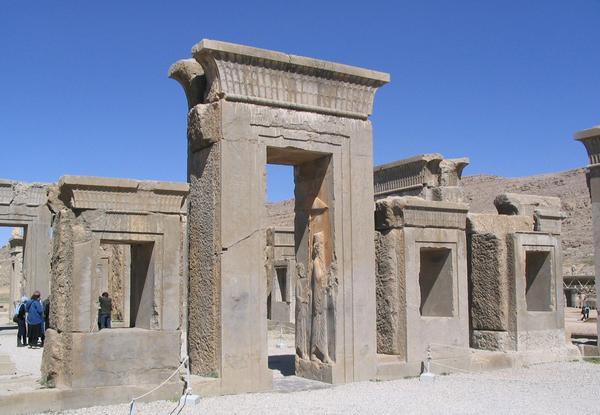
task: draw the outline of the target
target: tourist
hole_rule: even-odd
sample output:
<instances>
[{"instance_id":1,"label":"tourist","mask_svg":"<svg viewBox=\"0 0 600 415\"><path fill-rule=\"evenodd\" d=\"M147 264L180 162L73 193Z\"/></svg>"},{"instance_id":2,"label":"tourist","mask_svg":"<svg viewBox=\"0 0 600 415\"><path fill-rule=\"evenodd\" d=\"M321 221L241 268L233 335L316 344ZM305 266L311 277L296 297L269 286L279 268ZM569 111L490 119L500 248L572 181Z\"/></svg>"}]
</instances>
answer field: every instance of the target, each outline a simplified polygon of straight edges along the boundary
<instances>
[{"instance_id":1,"label":"tourist","mask_svg":"<svg viewBox=\"0 0 600 415\"><path fill-rule=\"evenodd\" d=\"M41 295L39 291L35 291L28 302L26 303L27 319L28 326L29 348L38 348L38 342L42 335L42 326L44 321L43 314L43 307L40 299Z\"/></svg>"},{"instance_id":2,"label":"tourist","mask_svg":"<svg viewBox=\"0 0 600 415\"><path fill-rule=\"evenodd\" d=\"M99 299L99 313L98 324L100 330L106 328L111 328L111 318L112 304L112 300L107 292L103 292Z\"/></svg>"},{"instance_id":3,"label":"tourist","mask_svg":"<svg viewBox=\"0 0 600 415\"><path fill-rule=\"evenodd\" d=\"M583 308L584 320L585 321L587 321L589 318L590 308L588 304L585 304Z\"/></svg>"},{"instance_id":4,"label":"tourist","mask_svg":"<svg viewBox=\"0 0 600 415\"><path fill-rule=\"evenodd\" d=\"M26 304L28 300L28 296L23 296L20 303L17 304L15 308L15 314L12 320L18 324L17 341L17 347L23 347L27 345L27 336L26 313Z\"/></svg>"}]
</instances>

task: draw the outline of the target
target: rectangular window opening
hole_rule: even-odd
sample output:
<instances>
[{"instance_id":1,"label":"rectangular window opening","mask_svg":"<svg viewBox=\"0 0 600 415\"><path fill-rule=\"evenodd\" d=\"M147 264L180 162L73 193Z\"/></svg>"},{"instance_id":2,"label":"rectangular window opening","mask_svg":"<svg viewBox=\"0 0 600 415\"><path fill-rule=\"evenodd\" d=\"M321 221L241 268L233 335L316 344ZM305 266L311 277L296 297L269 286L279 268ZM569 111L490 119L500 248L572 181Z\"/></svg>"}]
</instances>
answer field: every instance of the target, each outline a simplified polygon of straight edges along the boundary
<instances>
[{"instance_id":1,"label":"rectangular window opening","mask_svg":"<svg viewBox=\"0 0 600 415\"><path fill-rule=\"evenodd\" d=\"M154 279L152 261L153 243L108 243L102 242L97 266L97 273L99 280L100 296L106 292L111 300L111 327L116 328L134 327L150 329L154 305Z\"/></svg>"},{"instance_id":2,"label":"rectangular window opening","mask_svg":"<svg viewBox=\"0 0 600 415\"><path fill-rule=\"evenodd\" d=\"M454 308L453 301L453 275L452 254L451 249L445 248L420 248L420 264L419 281L421 296L420 312L422 316L441 317L452 317Z\"/></svg>"},{"instance_id":3,"label":"rectangular window opening","mask_svg":"<svg viewBox=\"0 0 600 415\"><path fill-rule=\"evenodd\" d=\"M525 268L526 288L526 302L528 311L552 311L554 305L552 299L552 256L550 251L526 251L526 264Z\"/></svg>"}]
</instances>

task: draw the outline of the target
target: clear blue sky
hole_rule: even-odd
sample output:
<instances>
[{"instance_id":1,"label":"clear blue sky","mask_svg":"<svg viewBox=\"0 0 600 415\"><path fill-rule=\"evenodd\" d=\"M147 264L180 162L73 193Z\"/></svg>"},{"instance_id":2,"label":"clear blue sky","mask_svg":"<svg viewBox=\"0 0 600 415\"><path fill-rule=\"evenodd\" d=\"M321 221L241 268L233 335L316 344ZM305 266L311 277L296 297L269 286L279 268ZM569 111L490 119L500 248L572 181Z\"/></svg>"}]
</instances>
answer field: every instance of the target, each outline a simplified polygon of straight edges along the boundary
<instances>
[{"instance_id":1,"label":"clear blue sky","mask_svg":"<svg viewBox=\"0 0 600 415\"><path fill-rule=\"evenodd\" d=\"M218 39L391 72L392 82L378 91L373 115L375 164L426 152L439 152L447 156L469 156L472 162L464 174L486 173L519 176L571 169L587 164L584 147L572 140L573 132L600 123L600 29L600 0L473 1L242 1L238 2L214 1L29 1L3 0L0 4L0 177L26 181L56 181L62 174L75 174L180 181L186 180L186 102L179 84L167 78L168 67L178 59L190 57L190 48L203 38ZM277 200L291 196L290 172L270 178L269 198Z\"/></svg>"}]
</instances>

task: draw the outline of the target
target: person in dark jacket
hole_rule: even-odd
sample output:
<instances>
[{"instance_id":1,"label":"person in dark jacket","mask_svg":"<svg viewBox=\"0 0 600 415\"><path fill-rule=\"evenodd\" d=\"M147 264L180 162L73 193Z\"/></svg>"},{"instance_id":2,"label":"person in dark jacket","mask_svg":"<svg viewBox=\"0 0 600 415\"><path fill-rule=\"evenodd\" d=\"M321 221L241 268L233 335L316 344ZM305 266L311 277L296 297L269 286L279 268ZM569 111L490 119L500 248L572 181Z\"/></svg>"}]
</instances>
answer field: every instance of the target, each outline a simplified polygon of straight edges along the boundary
<instances>
[{"instance_id":1,"label":"person in dark jacket","mask_svg":"<svg viewBox=\"0 0 600 415\"><path fill-rule=\"evenodd\" d=\"M112 299L109 296L108 292L103 292L99 299L99 311L98 324L100 330L106 328L111 328Z\"/></svg>"},{"instance_id":2,"label":"person in dark jacket","mask_svg":"<svg viewBox=\"0 0 600 415\"><path fill-rule=\"evenodd\" d=\"M17 347L23 347L27 345L27 337L26 314L26 305L28 300L29 300L27 296L23 296L20 303L16 306L15 315L16 321L18 325L17 340Z\"/></svg>"},{"instance_id":3,"label":"person in dark jacket","mask_svg":"<svg viewBox=\"0 0 600 415\"><path fill-rule=\"evenodd\" d=\"M39 291L35 291L28 302L26 303L27 319L28 326L29 348L38 348L38 342L42 335L42 326L44 321L43 308L40 298L41 295Z\"/></svg>"}]
</instances>

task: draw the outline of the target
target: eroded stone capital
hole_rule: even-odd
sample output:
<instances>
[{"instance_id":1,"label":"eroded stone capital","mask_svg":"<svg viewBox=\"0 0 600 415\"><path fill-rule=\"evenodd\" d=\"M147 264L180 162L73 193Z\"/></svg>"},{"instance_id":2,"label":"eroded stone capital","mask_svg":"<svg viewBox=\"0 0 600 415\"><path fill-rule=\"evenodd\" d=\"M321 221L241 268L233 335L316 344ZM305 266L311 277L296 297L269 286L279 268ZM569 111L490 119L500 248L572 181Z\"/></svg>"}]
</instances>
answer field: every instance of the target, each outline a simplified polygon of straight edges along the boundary
<instances>
[{"instance_id":1,"label":"eroded stone capital","mask_svg":"<svg viewBox=\"0 0 600 415\"><path fill-rule=\"evenodd\" d=\"M584 130L578 132L574 134L574 138L579 141L583 143L587 151L589 157L589 161L590 165L596 165L600 164L600 125Z\"/></svg>"},{"instance_id":2,"label":"eroded stone capital","mask_svg":"<svg viewBox=\"0 0 600 415\"><path fill-rule=\"evenodd\" d=\"M203 100L206 86L206 79L201 65L195 59L186 59L178 61L171 66L168 73L169 77L179 82L183 88L188 102L188 108L192 108Z\"/></svg>"}]
</instances>

